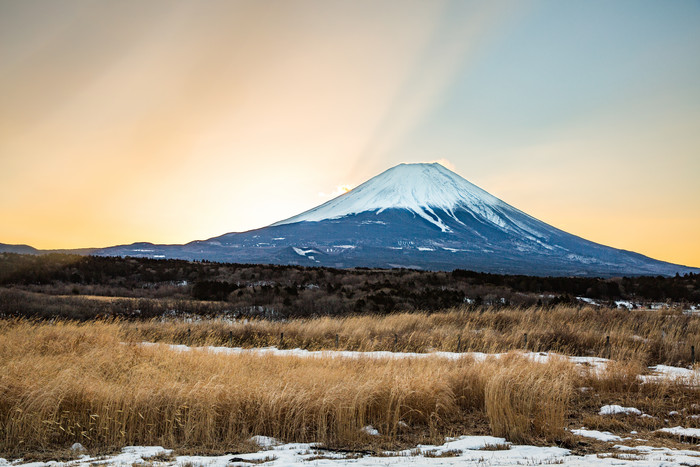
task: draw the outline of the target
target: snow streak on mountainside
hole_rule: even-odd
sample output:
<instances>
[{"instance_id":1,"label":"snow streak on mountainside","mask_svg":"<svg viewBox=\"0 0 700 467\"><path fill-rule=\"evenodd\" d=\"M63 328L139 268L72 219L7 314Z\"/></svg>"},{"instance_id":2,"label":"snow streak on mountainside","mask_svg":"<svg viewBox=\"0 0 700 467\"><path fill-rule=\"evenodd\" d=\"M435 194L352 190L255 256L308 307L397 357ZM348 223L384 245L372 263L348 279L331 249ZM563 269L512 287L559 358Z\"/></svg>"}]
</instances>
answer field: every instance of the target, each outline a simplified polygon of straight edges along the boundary
<instances>
[{"instance_id":1,"label":"snow streak on mountainside","mask_svg":"<svg viewBox=\"0 0 700 467\"><path fill-rule=\"evenodd\" d=\"M670 275L700 270L654 260L635 253L603 246L569 234L536 219L509 205L440 165L435 164L401 164L382 173L347 193L308 211L264 228L241 233L231 233L207 240L181 245L154 245L146 243L104 249L96 254L166 258L201 259L227 262L289 264L340 267L396 267L449 270L458 268L506 274L612 276L621 275Z\"/></svg>"}]
</instances>

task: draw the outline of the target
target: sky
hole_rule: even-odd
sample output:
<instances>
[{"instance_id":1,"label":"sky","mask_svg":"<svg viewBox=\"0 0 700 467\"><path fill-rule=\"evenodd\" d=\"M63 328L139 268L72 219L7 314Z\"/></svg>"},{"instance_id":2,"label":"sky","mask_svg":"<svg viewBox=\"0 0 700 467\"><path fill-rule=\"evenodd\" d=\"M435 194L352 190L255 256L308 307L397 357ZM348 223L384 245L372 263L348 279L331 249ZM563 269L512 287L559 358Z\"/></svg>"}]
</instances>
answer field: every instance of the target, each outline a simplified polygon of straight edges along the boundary
<instances>
[{"instance_id":1,"label":"sky","mask_svg":"<svg viewBox=\"0 0 700 467\"><path fill-rule=\"evenodd\" d=\"M374 0L164 1L0 0L0 242L29 244L39 248L97 247L135 242L178 243L261 227L307 210L401 162L439 162L499 198L541 220L589 240L681 264L700 265L700 0L474 1Z\"/></svg>"}]
</instances>

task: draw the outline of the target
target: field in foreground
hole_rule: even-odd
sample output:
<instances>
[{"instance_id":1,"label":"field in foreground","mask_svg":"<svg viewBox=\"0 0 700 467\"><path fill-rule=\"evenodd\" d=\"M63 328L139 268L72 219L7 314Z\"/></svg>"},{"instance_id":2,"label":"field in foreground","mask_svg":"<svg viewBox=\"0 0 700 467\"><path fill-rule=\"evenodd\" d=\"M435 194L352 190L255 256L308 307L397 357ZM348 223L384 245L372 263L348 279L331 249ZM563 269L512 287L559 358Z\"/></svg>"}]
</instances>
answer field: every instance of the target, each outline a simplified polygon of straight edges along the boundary
<instances>
[{"instance_id":1,"label":"field in foreground","mask_svg":"<svg viewBox=\"0 0 700 467\"><path fill-rule=\"evenodd\" d=\"M176 352L166 346L148 346L128 342L133 329L121 323L35 323L19 320L0 322L0 457L54 458L78 441L92 453L112 452L131 445L161 445L185 453L232 453L257 449L250 437L267 436L286 442L318 443L317 447L376 452L414 447L421 443L441 446L447 436L487 435L505 438L509 442L559 446L577 453L593 453L610 448L604 441L577 436L576 429L608 431L622 439L635 432L625 443L672 447L689 440L660 431L677 426L700 428L700 392L695 382L684 379L644 378L645 366L635 360L609 361L604 368L575 364L564 358L552 358L541 364L515 353L478 362L467 355L461 358L381 359L310 358L249 354L226 355L203 351ZM607 414L600 408L617 405L639 410Z\"/></svg>"}]
</instances>

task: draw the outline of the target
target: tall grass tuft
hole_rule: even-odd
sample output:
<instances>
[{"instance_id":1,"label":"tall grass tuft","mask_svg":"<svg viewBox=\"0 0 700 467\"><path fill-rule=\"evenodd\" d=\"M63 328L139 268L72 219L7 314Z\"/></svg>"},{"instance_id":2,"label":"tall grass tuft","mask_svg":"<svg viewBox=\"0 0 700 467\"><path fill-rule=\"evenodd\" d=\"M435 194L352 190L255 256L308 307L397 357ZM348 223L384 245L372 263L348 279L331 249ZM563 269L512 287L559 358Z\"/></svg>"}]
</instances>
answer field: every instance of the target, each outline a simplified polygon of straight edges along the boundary
<instances>
[{"instance_id":1,"label":"tall grass tuft","mask_svg":"<svg viewBox=\"0 0 700 467\"><path fill-rule=\"evenodd\" d=\"M487 381L485 388L485 407L490 426L495 436L501 436L518 443L531 442L537 437L549 440L561 438L564 433L567 411L571 397L574 380L576 373L571 363L562 359L553 361L546 365L537 364L520 356L510 354L500 362L503 366L497 369Z\"/></svg>"}]
</instances>

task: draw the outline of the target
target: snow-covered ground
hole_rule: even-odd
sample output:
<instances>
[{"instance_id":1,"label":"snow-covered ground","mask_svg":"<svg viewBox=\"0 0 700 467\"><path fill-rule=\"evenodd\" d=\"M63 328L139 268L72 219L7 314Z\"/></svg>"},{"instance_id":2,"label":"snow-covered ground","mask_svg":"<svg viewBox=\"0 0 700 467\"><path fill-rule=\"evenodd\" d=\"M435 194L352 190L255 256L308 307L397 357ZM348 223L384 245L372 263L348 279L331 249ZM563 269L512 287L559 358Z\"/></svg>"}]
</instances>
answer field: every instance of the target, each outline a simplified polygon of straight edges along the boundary
<instances>
[{"instance_id":1,"label":"snow-covered ground","mask_svg":"<svg viewBox=\"0 0 700 467\"><path fill-rule=\"evenodd\" d=\"M469 465L491 466L560 464L574 466L598 466L621 465L648 466L670 466L675 465L700 466L700 451L638 446L610 445L610 453L584 456L572 455L569 450L557 447L543 447L508 444L505 439L486 436L463 436L456 438L447 438L443 445L419 445L414 449L395 452L386 452L379 456L351 453L335 452L318 449L313 444L299 443L281 444L270 438L258 436L253 439L263 448L257 453L216 456L174 456L171 450L155 446L137 447L125 447L120 454L103 457L80 456L75 460L67 462L34 463L10 462L0 458L0 466L50 467L100 465L112 466L153 464L158 465L229 467L257 464L276 467L305 465L320 466L332 466L349 465L361 467L378 466L446 466ZM612 436L602 441L618 441L619 437Z\"/></svg>"}]
</instances>

